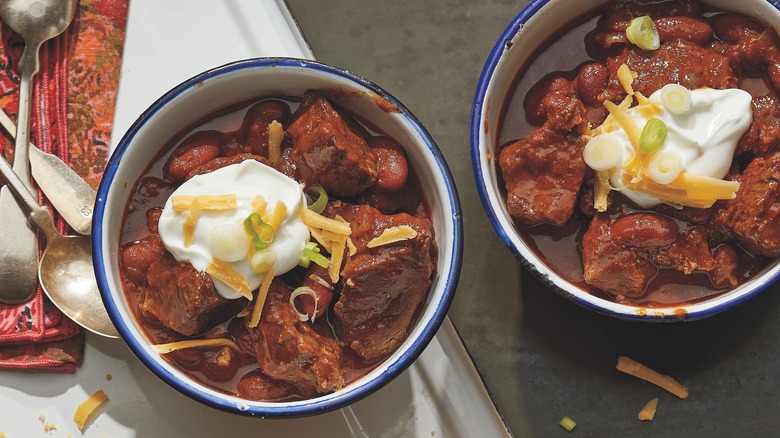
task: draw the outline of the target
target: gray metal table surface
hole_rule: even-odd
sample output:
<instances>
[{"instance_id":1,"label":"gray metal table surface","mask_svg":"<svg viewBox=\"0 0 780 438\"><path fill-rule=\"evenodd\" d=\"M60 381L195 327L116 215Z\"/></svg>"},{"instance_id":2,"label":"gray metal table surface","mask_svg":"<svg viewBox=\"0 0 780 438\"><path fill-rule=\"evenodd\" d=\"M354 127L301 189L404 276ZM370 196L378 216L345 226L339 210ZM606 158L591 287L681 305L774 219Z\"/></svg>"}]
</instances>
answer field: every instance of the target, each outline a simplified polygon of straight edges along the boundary
<instances>
[{"instance_id":1,"label":"gray metal table surface","mask_svg":"<svg viewBox=\"0 0 780 438\"><path fill-rule=\"evenodd\" d=\"M486 58L501 32L528 1L400 0L287 0L290 7L318 59L362 75L391 92L421 120L441 148L456 180L464 212L465 247L461 281L449 313L498 407L515 436L568 436L558 423L566 415L578 422L570 436L610 437L615 436L777 436L780 432L776 421L780 398L780 285L775 285L756 297L727 312L700 321L665 324L627 322L603 316L566 301L549 290L524 269L496 235L484 211L475 188L469 152L469 128L473 93ZM682 400L656 387L614 370L618 355L626 355L680 381L690 389L690 397ZM653 422L640 422L636 415L648 400L661 399Z\"/></svg>"}]
</instances>

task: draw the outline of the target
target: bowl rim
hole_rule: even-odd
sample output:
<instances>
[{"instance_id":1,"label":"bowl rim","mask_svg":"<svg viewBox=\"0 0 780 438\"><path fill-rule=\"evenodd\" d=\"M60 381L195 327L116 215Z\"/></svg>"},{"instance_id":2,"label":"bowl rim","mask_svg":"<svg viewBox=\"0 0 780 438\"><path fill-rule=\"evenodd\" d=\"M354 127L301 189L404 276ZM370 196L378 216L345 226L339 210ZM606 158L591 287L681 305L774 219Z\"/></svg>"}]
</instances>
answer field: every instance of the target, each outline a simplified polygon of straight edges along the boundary
<instances>
[{"instance_id":1,"label":"bowl rim","mask_svg":"<svg viewBox=\"0 0 780 438\"><path fill-rule=\"evenodd\" d=\"M761 275L769 275L768 280L751 287L746 291L735 296L728 296L729 292L718 295L712 300L704 300L713 304L708 306L701 306L702 302L698 302L691 305L669 306L661 308L646 308L646 312L637 312L641 307L618 304L612 308L603 306L600 302L610 303L577 287L540 261L547 272L542 272L519 248L502 225L500 217L504 215L495 209L490 197L491 191L486 182L491 178L483 172L483 165L490 168L495 166L496 156L488 158L480 140L484 122L485 106L491 104L487 93L495 72L510 47L518 42L515 39L529 20L552 0L531 0L512 20L500 35L488 56L477 83L472 105L470 132L470 152L473 172L479 198L488 217L498 236L525 268L549 288L566 299L598 313L630 321L666 322L692 321L715 315L745 301L761 292L780 279L780 262ZM553 281L550 276L570 286L576 293L565 289ZM771 6L780 11L780 1L766 0ZM685 313L675 313L674 309L686 309ZM505 96L501 96L500 105L504 105ZM580 294L590 295L590 299L584 299ZM686 310L691 306L695 307L690 311Z\"/></svg>"},{"instance_id":2,"label":"bowl rim","mask_svg":"<svg viewBox=\"0 0 780 438\"><path fill-rule=\"evenodd\" d=\"M235 61L206 70L175 86L151 104L136 120L124 135L111 155L97 191L92 228L93 267L104 304L122 338L142 363L161 379L180 392L209 406L232 413L263 417L293 417L319 414L344 407L365 397L381 388L402 373L424 350L438 331L452 302L459 279L463 253L463 236L461 204L452 174L440 149L424 126L400 101L377 85L361 76L344 69L317 61L288 57L258 57ZM374 379L354 388L349 385L337 392L306 400L289 403L256 402L242 399L248 406L239 407L226 397L217 396L201 390L205 385L193 379L188 382L180 380L159 364L142 348L143 344L133 336L125 325L103 268L109 266L109 260L118 254L104 254L102 250L104 245L103 226L109 191L123 157L136 134L156 113L181 94L209 79L242 70L275 67L314 70L352 82L356 86L375 93L396 107L403 118L423 142L420 146L430 154L438 167L436 178L443 180L451 214L442 216L451 218L452 236L452 254L445 254L451 259L448 272L439 272L442 294L438 305L422 329L418 338ZM120 289L116 295L124 295Z\"/></svg>"}]
</instances>

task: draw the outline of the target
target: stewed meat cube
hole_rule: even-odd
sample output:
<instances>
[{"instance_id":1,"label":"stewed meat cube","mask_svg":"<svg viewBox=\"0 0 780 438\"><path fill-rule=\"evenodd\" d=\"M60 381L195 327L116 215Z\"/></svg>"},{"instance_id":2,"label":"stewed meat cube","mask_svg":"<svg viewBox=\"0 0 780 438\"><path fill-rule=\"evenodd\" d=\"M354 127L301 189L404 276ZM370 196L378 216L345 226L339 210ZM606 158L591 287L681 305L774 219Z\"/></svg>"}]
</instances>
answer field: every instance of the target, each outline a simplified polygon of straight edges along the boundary
<instances>
[{"instance_id":1,"label":"stewed meat cube","mask_svg":"<svg viewBox=\"0 0 780 438\"><path fill-rule=\"evenodd\" d=\"M356 252L348 257L341 275L342 288L340 297L334 308L338 337L363 358L369 360L381 357L391 352L405 339L416 310L431 283L431 277L436 250L431 224L427 219L414 217L404 213L393 215L384 215L369 205L343 205L329 214L339 214L351 224L352 230L351 238L356 248ZM370 245L373 239L379 236L386 230L396 227L407 227L413 231L414 237L377 246Z\"/></svg>"},{"instance_id":2,"label":"stewed meat cube","mask_svg":"<svg viewBox=\"0 0 780 438\"><path fill-rule=\"evenodd\" d=\"M328 393L340 388L344 385L344 377L340 368L342 350L337 341L331 337L325 336L316 331L312 324L300 321L297 313L289 301L291 292L281 280L274 280L271 285L259 325L248 330L256 341L257 361L263 373L273 379L287 382L294 385L304 394L311 396Z\"/></svg>"},{"instance_id":3,"label":"stewed meat cube","mask_svg":"<svg viewBox=\"0 0 780 438\"><path fill-rule=\"evenodd\" d=\"M304 184L321 184L329 194L348 197L357 195L372 186L377 178L375 159L364 139L352 131L342 115L321 95L315 92L307 92L294 116L294 120L287 130L295 144L290 157Z\"/></svg>"}]
</instances>

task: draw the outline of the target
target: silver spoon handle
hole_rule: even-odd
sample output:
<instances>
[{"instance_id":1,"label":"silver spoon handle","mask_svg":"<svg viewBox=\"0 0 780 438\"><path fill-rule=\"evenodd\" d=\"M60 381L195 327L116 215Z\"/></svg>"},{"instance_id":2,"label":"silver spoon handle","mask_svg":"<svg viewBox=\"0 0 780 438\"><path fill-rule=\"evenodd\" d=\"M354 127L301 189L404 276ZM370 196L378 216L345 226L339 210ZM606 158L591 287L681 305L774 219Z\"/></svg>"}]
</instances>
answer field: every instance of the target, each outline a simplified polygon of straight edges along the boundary
<instances>
[{"instance_id":1,"label":"silver spoon handle","mask_svg":"<svg viewBox=\"0 0 780 438\"><path fill-rule=\"evenodd\" d=\"M9 188L24 205L29 212L28 218L45 234L47 240L51 240L58 233L54 225L52 217L47 209L39 205L36 199L30 191L24 184L21 179L7 163L4 159L0 158L0 173L6 180Z\"/></svg>"},{"instance_id":2,"label":"silver spoon handle","mask_svg":"<svg viewBox=\"0 0 780 438\"><path fill-rule=\"evenodd\" d=\"M32 89L32 80L38 69L37 53L40 45L33 47L26 44L18 65L21 77L18 98L18 115L14 154L13 169L27 188L33 188L30 181L29 164L29 135Z\"/></svg>"}]
</instances>

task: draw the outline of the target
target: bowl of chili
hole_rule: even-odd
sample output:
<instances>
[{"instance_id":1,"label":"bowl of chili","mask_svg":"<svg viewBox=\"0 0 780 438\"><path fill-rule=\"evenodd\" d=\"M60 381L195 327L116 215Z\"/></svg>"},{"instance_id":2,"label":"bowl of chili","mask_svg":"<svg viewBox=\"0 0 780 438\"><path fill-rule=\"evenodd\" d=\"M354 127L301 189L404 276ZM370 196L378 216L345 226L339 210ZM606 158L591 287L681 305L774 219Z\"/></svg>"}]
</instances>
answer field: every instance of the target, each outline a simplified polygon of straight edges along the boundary
<instances>
[{"instance_id":1,"label":"bowl of chili","mask_svg":"<svg viewBox=\"0 0 780 438\"><path fill-rule=\"evenodd\" d=\"M724 311L767 288L780 277L777 176L780 171L779 136L769 133L778 121L773 114L779 106L780 83L777 30L780 26L780 14L775 3L759 0L737 4L723 1L635 2L539 0L530 2L507 26L489 55L476 88L471 121L471 157L479 196L496 232L523 265L555 292L591 310L624 319L647 321L679 321L703 318ZM694 175L691 164L665 179L651 158L658 148L671 150L680 137L675 125L683 116L671 114L678 109L663 101L663 89L670 84L693 96L695 117L720 96L701 104L703 95L739 95L743 106L730 105L732 121L743 127L733 135L730 156L724 164L703 166L721 169L717 178ZM649 122L639 113L647 108L666 123ZM696 178L709 190L701 191L686 183ZM698 155L705 155L708 142L703 139ZM653 141L640 147L646 131ZM639 186L653 194L649 200L645 192L636 194ZM650 128L663 125L663 137ZM623 122L635 127L624 131Z\"/></svg>"},{"instance_id":2,"label":"bowl of chili","mask_svg":"<svg viewBox=\"0 0 780 438\"><path fill-rule=\"evenodd\" d=\"M343 69L308 60L285 58L259 58L239 61L208 70L176 86L151 105L128 130L111 157L98 192L93 225L93 252L98 284L109 315L132 352L165 383L208 406L235 413L261 417L289 417L318 414L347 406L381 388L408 367L427 346L445 317L456 287L462 256L462 228L458 195L443 155L418 119L394 97L368 80ZM205 269L198 269L197 256L183 256L204 237L211 261ZM188 242L177 246L182 234Z\"/></svg>"}]
</instances>

